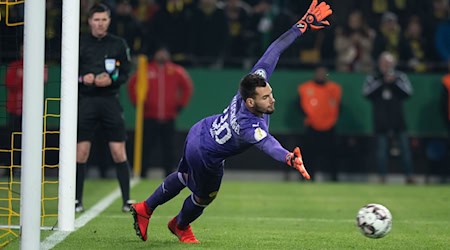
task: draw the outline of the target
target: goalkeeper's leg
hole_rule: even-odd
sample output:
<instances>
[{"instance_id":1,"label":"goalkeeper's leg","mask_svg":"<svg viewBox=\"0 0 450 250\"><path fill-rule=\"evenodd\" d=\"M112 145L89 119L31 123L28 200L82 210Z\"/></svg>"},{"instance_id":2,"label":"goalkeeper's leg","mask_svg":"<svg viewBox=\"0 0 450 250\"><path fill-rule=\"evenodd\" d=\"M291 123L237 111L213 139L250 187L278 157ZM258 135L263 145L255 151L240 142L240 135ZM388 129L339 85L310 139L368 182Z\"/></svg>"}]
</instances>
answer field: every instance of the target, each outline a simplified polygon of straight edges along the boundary
<instances>
[{"instance_id":1,"label":"goalkeeper's leg","mask_svg":"<svg viewBox=\"0 0 450 250\"><path fill-rule=\"evenodd\" d=\"M155 190L151 196L147 198L145 202L152 211L153 211L160 205L165 203L180 193L180 191L186 187L186 185L181 172L174 172L166 177L159 187Z\"/></svg>"},{"instance_id":2,"label":"goalkeeper's leg","mask_svg":"<svg viewBox=\"0 0 450 250\"><path fill-rule=\"evenodd\" d=\"M182 173L178 172L175 172L166 177L166 178L162 183L153 193L149 198L142 202L131 205L131 211L133 216L136 235L144 241L148 240L147 239L147 231L149 220L153 212L158 206L163 204L179 194L181 190L185 188L185 181L183 180Z\"/></svg>"},{"instance_id":3,"label":"goalkeeper's leg","mask_svg":"<svg viewBox=\"0 0 450 250\"><path fill-rule=\"evenodd\" d=\"M199 243L194 234L190 225L190 223L197 219L203 212L206 207L214 198L204 199L202 204L195 200L199 198L192 194L185 199L183 206L179 214L169 221L168 226L169 230L178 238L180 242L191 244Z\"/></svg>"},{"instance_id":4,"label":"goalkeeper's leg","mask_svg":"<svg viewBox=\"0 0 450 250\"><path fill-rule=\"evenodd\" d=\"M220 166L210 167L204 166L199 157L192 157L188 167L187 178L188 178L187 183L189 188L193 193L185 199L183 206L179 214L172 219L168 224L168 227L171 232L178 237L179 241L186 243L199 243L192 231L190 224L198 218L202 214L204 209L215 199L219 190L221 184L223 173L223 161Z\"/></svg>"}]
</instances>

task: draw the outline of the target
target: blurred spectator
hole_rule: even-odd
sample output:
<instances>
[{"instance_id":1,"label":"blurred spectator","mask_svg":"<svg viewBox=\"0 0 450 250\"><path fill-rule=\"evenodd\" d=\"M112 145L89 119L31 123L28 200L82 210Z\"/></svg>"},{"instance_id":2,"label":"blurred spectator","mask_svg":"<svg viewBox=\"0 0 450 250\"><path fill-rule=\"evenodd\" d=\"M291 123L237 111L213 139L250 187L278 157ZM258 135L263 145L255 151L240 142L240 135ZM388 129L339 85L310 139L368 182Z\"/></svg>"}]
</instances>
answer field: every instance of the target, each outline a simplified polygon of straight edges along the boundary
<instances>
[{"instance_id":1,"label":"blurred spectator","mask_svg":"<svg viewBox=\"0 0 450 250\"><path fill-rule=\"evenodd\" d=\"M9 13L8 19L6 20L5 9L0 3L0 64L9 63L18 59L19 52L20 50L19 45L23 43L23 37L24 27L23 25L13 26L7 25L7 23L18 23L24 21L24 4L19 4L8 7Z\"/></svg>"},{"instance_id":2,"label":"blurred spectator","mask_svg":"<svg viewBox=\"0 0 450 250\"><path fill-rule=\"evenodd\" d=\"M166 46L172 53L172 59L176 62L183 62L187 60L187 54L189 36L193 35L189 33L189 11L188 7L183 0L168 0L165 4L161 5L160 9L155 13L153 17L147 25L146 36L145 42L147 47L146 52L150 55L154 53L156 48L162 45Z\"/></svg>"},{"instance_id":3,"label":"blurred spectator","mask_svg":"<svg viewBox=\"0 0 450 250\"><path fill-rule=\"evenodd\" d=\"M189 42L189 50L193 58L195 65L202 66L207 66L215 68L221 68L223 64L223 60L229 33L228 21L225 12L217 7L217 0L199 0L198 7L194 9L190 25ZM180 36L178 39L183 40Z\"/></svg>"},{"instance_id":4,"label":"blurred spectator","mask_svg":"<svg viewBox=\"0 0 450 250\"><path fill-rule=\"evenodd\" d=\"M84 34L88 34L90 31L88 24L87 26L88 21L86 20L88 20L87 15L88 17L88 12L89 8L93 5L91 0L80 0L80 36Z\"/></svg>"},{"instance_id":5,"label":"blurred spectator","mask_svg":"<svg viewBox=\"0 0 450 250\"><path fill-rule=\"evenodd\" d=\"M359 6L361 5L361 1L359 0L331 0L326 2L333 8L333 13L340 13L337 15L332 15L329 19L330 23L335 27L341 27L345 26L348 22L349 18L349 15L357 9L359 10L363 9ZM361 15L364 15L364 19L367 20L369 16L363 14ZM304 6L307 1L296 1L298 2L302 2Z\"/></svg>"},{"instance_id":6,"label":"blurred spectator","mask_svg":"<svg viewBox=\"0 0 450 250\"><path fill-rule=\"evenodd\" d=\"M111 33L118 36L123 37L129 46L131 50L131 55L141 52L142 46L142 28L139 22L133 14L133 10L132 6L128 0L121 0L116 3L115 8L115 15L112 19L112 21L109 29Z\"/></svg>"},{"instance_id":7,"label":"blurred spectator","mask_svg":"<svg viewBox=\"0 0 450 250\"><path fill-rule=\"evenodd\" d=\"M429 55L430 56L432 52L429 42L427 38L423 33L423 26L419 17L420 16L412 15L409 19L404 35L406 41L411 49L412 55L408 62L408 66L410 70L417 72L423 72L427 71L427 68L431 67Z\"/></svg>"},{"instance_id":8,"label":"blurred spectator","mask_svg":"<svg viewBox=\"0 0 450 250\"><path fill-rule=\"evenodd\" d=\"M403 103L405 99L412 95L413 89L408 77L402 72L395 69L396 63L394 56L388 52L384 52L379 56L378 67L378 71L366 78L363 88L363 93L372 103L373 118L376 140L376 162L381 178L381 182L385 182L388 171L389 159L389 153L394 156L401 155L407 183L413 183L413 165L411 156L411 152L406 131L406 124L404 116Z\"/></svg>"},{"instance_id":9,"label":"blurred spectator","mask_svg":"<svg viewBox=\"0 0 450 250\"><path fill-rule=\"evenodd\" d=\"M266 48L271 43L272 37L271 31L272 31L274 24L274 20L277 14L277 9L275 9L273 5L271 0L263 0L253 6L251 19L250 26L250 30L254 33L253 37L254 39L253 43L254 51L254 56L259 56L264 48Z\"/></svg>"},{"instance_id":10,"label":"blurred spectator","mask_svg":"<svg viewBox=\"0 0 450 250\"><path fill-rule=\"evenodd\" d=\"M48 62L50 61L56 63L60 63L61 55L61 45L62 23L62 17L61 2L53 0L46 0L46 17L45 40L45 46L47 61Z\"/></svg>"},{"instance_id":11,"label":"blurred spectator","mask_svg":"<svg viewBox=\"0 0 450 250\"><path fill-rule=\"evenodd\" d=\"M303 154L308 160L310 175L314 178L316 170L320 170L331 174L331 180L337 181L337 166L335 154L337 150L336 145L337 140L335 128L339 117L340 107L342 92L341 87L336 83L327 79L327 68L320 66L315 69L314 79L308 81L298 86L298 92L300 99L300 107L305 115L305 144L303 148Z\"/></svg>"},{"instance_id":12,"label":"blurred spectator","mask_svg":"<svg viewBox=\"0 0 450 250\"><path fill-rule=\"evenodd\" d=\"M287 28L291 26L294 21L293 16L285 9L281 9L271 0L262 0L253 6L248 28L249 34L248 44L251 57L254 58L258 58L270 44L274 40L284 32ZM292 58L298 59L298 43L295 43L283 53L283 59ZM279 66L284 64L283 60L279 60ZM307 38L303 38L302 41Z\"/></svg>"},{"instance_id":13,"label":"blurred spectator","mask_svg":"<svg viewBox=\"0 0 450 250\"><path fill-rule=\"evenodd\" d=\"M242 65L243 61L248 55L248 44L246 43L247 29L250 16L251 8L250 6L241 0L225 0L220 7L224 10L228 21L229 31L229 40L227 44L227 51L225 59L225 65L230 66Z\"/></svg>"},{"instance_id":14,"label":"blurred spectator","mask_svg":"<svg viewBox=\"0 0 450 250\"><path fill-rule=\"evenodd\" d=\"M370 72L373 66L372 53L373 44L375 36L375 31L368 26L364 20L361 11L357 10L351 12L348 18L348 23L343 27L336 28L336 37L334 42L334 46L336 51L336 69L340 71L345 71Z\"/></svg>"},{"instance_id":15,"label":"blurred spectator","mask_svg":"<svg viewBox=\"0 0 450 250\"><path fill-rule=\"evenodd\" d=\"M147 71L147 79L148 89L146 96L144 107L144 157L142 165L141 177L146 177L149 161L149 157L157 145L161 145L162 159L162 163L166 176L170 174L176 166L173 160L173 155L175 151L174 147L175 121L179 113L189 102L193 90L192 81L188 74L183 67L171 62L170 53L166 48L158 48L155 54L153 61L148 64ZM129 95L132 103L136 104L136 91L137 77L136 72L132 77L128 86Z\"/></svg>"},{"instance_id":16,"label":"blurred spectator","mask_svg":"<svg viewBox=\"0 0 450 250\"><path fill-rule=\"evenodd\" d=\"M442 21L446 20L447 16L448 16L449 0L433 0L432 3L425 1L417 1L419 2L423 2L423 6L419 6L425 11L420 12L416 12L420 15L421 22L423 27L422 32L423 37L427 40L428 48L428 54L427 56L432 62L433 69L434 71L436 66L439 66L439 62L441 59L437 52L435 39L437 27ZM443 69L441 64L440 69Z\"/></svg>"},{"instance_id":17,"label":"blurred spectator","mask_svg":"<svg viewBox=\"0 0 450 250\"><path fill-rule=\"evenodd\" d=\"M447 74L442 77L443 91L443 97L444 95L443 102L443 107L445 120L448 130L448 136L450 139L450 62L449 60L447 67L448 67Z\"/></svg>"},{"instance_id":18,"label":"blurred spectator","mask_svg":"<svg viewBox=\"0 0 450 250\"><path fill-rule=\"evenodd\" d=\"M449 14L449 9L450 5L449 0L433 0L432 7L433 5L433 13L432 15L435 20L441 21L447 19ZM437 24L437 22L434 23Z\"/></svg>"},{"instance_id":19,"label":"blurred spectator","mask_svg":"<svg viewBox=\"0 0 450 250\"><path fill-rule=\"evenodd\" d=\"M444 87L443 94L444 98L443 99L443 106L445 111L443 115L447 128L447 132L448 132L446 140L443 147L444 155L439 163L441 168L438 174L441 178L441 182L444 182L450 174L449 164L450 162L450 60L447 64L447 74L442 78L442 82ZM429 166L432 167L434 166Z\"/></svg>"},{"instance_id":20,"label":"blurred spectator","mask_svg":"<svg viewBox=\"0 0 450 250\"><path fill-rule=\"evenodd\" d=\"M268 46L281 35L286 31L286 29L292 26L292 23L294 23L301 17L296 17L288 8L275 7L274 12L276 14L273 20L273 25L270 33L271 35ZM279 63L279 65L284 65L284 59L295 59L295 61L298 61L298 49L299 47L297 43L297 46L292 46L285 50L283 54L282 59ZM300 41L304 41L305 37L303 37ZM313 32L316 33L324 33L322 32ZM256 56L258 57L261 55L259 54ZM310 32L309 35L313 35Z\"/></svg>"},{"instance_id":21,"label":"blurred spectator","mask_svg":"<svg viewBox=\"0 0 450 250\"><path fill-rule=\"evenodd\" d=\"M136 19L142 24L148 24L153 17L159 9L160 8L158 4L157 4L155 0L138 0L136 7L133 9L133 13Z\"/></svg>"},{"instance_id":22,"label":"blurred spectator","mask_svg":"<svg viewBox=\"0 0 450 250\"><path fill-rule=\"evenodd\" d=\"M426 27L425 32L426 30L426 35L430 37L435 35L436 29L439 23L447 19L448 16L449 0L433 0L431 6L431 10L429 10L428 14L427 12L423 19L424 21L424 26Z\"/></svg>"},{"instance_id":23,"label":"blurred spectator","mask_svg":"<svg viewBox=\"0 0 450 250\"><path fill-rule=\"evenodd\" d=\"M21 131L22 125L23 85L23 46L21 46L20 51L20 59L12 62L7 65L7 70L6 75L5 84L7 91L6 112L7 110L9 120L8 121L8 127L13 131ZM48 74L47 67L45 67L44 76L44 82L46 82Z\"/></svg>"},{"instance_id":24,"label":"blurred spectator","mask_svg":"<svg viewBox=\"0 0 450 250\"><path fill-rule=\"evenodd\" d=\"M447 8L447 18L442 21L437 27L436 33L435 36L435 40L437 52L440 57L445 66L450 60L450 17L449 12L450 14L450 9L448 6Z\"/></svg>"},{"instance_id":25,"label":"blurred spectator","mask_svg":"<svg viewBox=\"0 0 450 250\"><path fill-rule=\"evenodd\" d=\"M246 3L250 5L252 7L259 3L261 0L244 0L245 2Z\"/></svg>"},{"instance_id":26,"label":"blurred spectator","mask_svg":"<svg viewBox=\"0 0 450 250\"><path fill-rule=\"evenodd\" d=\"M409 45L404 38L402 31L397 19L397 15L391 12L387 12L383 14L377 36L375 38L373 54L374 58L379 58L379 57L383 51L387 51L393 55L395 59L399 64L399 66L402 66L412 58L412 54L411 49Z\"/></svg>"},{"instance_id":27,"label":"blurred spectator","mask_svg":"<svg viewBox=\"0 0 450 250\"><path fill-rule=\"evenodd\" d=\"M444 86L444 100L445 120L447 124L448 133L447 140L447 147L450 147L450 61L448 61L447 66L447 74L443 77L442 78L442 83ZM447 148L447 154L449 154L450 152L449 153L449 148ZM448 159L450 162L450 155L448 155Z\"/></svg>"},{"instance_id":28,"label":"blurred spectator","mask_svg":"<svg viewBox=\"0 0 450 250\"><path fill-rule=\"evenodd\" d=\"M249 24L249 32L251 32L251 41L252 55L256 57L261 54L262 51L269 42L270 44L271 35L270 33L273 27L273 21L276 15L276 11L272 4L272 0L264 0L255 3L252 7L251 18Z\"/></svg>"},{"instance_id":29,"label":"blurred spectator","mask_svg":"<svg viewBox=\"0 0 450 250\"><path fill-rule=\"evenodd\" d=\"M428 162L428 168L425 177L425 182L430 184L432 175L439 177L440 183L445 183L450 175L450 167L449 169L450 157L449 151L450 143L450 62L448 62L447 68L447 73L443 76L441 81L442 83L442 96L441 100L442 110L442 115L443 121L447 129L447 136L443 138L442 137L436 138L429 138L424 141L426 141L425 154L427 158Z\"/></svg>"},{"instance_id":30,"label":"blurred spectator","mask_svg":"<svg viewBox=\"0 0 450 250\"><path fill-rule=\"evenodd\" d=\"M370 1L360 1L361 8L364 8L367 20L368 20L371 27L376 27L380 25L380 21L383 15L387 12L391 12L396 14L399 18L400 23L401 27L405 27L407 21L409 16L415 13L417 14L423 11L423 7L429 5L426 1L410 0L372 0Z\"/></svg>"}]
</instances>

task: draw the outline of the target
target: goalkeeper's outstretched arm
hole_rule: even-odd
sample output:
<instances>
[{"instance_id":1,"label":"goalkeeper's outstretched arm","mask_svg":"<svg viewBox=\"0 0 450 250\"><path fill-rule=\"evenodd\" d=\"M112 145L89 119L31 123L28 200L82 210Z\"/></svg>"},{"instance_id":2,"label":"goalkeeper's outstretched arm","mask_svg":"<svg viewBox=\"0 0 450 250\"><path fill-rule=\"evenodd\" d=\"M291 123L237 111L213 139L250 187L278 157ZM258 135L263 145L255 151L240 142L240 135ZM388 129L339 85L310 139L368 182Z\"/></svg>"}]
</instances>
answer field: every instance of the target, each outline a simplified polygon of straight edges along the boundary
<instances>
[{"instance_id":1,"label":"goalkeeper's outstretched arm","mask_svg":"<svg viewBox=\"0 0 450 250\"><path fill-rule=\"evenodd\" d=\"M294 25L271 44L259 60L254 66L251 71L252 72L260 75L269 81L271 75L277 64L279 57L285 49L287 49L296 39L298 37L310 29L317 30L321 29L329 25L329 22L325 19L333 13L329 5L322 1L318 6L317 4L317 0L313 0L306 14Z\"/></svg>"}]
</instances>

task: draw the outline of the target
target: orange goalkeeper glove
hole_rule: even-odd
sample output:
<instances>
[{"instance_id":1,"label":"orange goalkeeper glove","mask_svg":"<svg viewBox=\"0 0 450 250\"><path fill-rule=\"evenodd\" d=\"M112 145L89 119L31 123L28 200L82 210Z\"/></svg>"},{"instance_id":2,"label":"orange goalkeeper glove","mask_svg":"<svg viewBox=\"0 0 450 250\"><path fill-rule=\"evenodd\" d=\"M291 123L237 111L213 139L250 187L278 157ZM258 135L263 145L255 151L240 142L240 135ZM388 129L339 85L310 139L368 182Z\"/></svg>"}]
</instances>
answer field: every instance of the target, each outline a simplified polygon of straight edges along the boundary
<instances>
[{"instance_id":1,"label":"orange goalkeeper glove","mask_svg":"<svg viewBox=\"0 0 450 250\"><path fill-rule=\"evenodd\" d=\"M299 147L296 147L293 152L288 153L286 156L286 162L289 166L293 167L299 171L305 179L309 180L310 178L310 176L305 167L303 163L302 156Z\"/></svg>"},{"instance_id":2,"label":"orange goalkeeper glove","mask_svg":"<svg viewBox=\"0 0 450 250\"><path fill-rule=\"evenodd\" d=\"M328 16L332 14L332 11L330 7L327 3L323 2L317 5L318 0L313 0L306 14L296 23L296 27L303 33L309 29L318 30L322 29L331 24L326 20L325 20Z\"/></svg>"}]
</instances>

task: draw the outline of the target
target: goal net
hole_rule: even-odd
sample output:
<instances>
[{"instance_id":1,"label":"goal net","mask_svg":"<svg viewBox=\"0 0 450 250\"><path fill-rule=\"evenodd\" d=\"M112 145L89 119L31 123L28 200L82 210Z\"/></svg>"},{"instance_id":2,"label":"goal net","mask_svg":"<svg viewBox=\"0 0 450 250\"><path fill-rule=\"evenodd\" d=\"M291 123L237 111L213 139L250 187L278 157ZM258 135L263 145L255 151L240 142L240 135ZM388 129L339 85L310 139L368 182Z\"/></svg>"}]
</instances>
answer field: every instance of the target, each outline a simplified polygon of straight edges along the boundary
<instances>
[{"instance_id":1,"label":"goal net","mask_svg":"<svg viewBox=\"0 0 450 250\"><path fill-rule=\"evenodd\" d=\"M23 148L22 127L17 126L19 122L13 117L7 108L9 90L6 85L6 75L9 68L15 74L23 74L23 67L13 63L22 59L21 52L23 41L24 10L25 0L0 0L0 131L0 249L19 237L19 233L21 218L20 207L21 197L21 182L22 166L21 157ZM40 230L51 230L57 226L58 218L58 158L60 133L59 129L60 115L60 102L59 95L60 85L59 72L49 72L49 77L45 85L45 94L46 98L43 104L36 103L36 105L43 105L42 157L41 168L42 180L40 184L41 193L40 202ZM58 48L46 45L55 54L59 54ZM15 102L22 102L20 98Z\"/></svg>"},{"instance_id":2,"label":"goal net","mask_svg":"<svg viewBox=\"0 0 450 250\"><path fill-rule=\"evenodd\" d=\"M20 148L21 132L9 127L9 118L6 112L6 100L7 92L5 84L6 64L12 60L18 59L18 49L20 46L18 39L22 40L22 37L16 37L22 30L15 27L23 26L23 13L24 1L20 0L0 0L0 25L1 31L0 46L1 50L0 69L0 122L2 131L0 145L0 249L19 236L18 229L20 215L20 156L21 146Z\"/></svg>"},{"instance_id":3,"label":"goal net","mask_svg":"<svg viewBox=\"0 0 450 250\"><path fill-rule=\"evenodd\" d=\"M20 26L24 24L23 19L23 15L22 17L19 13L23 12L23 10L24 0L0 0L0 11L1 9L0 17L0 21L2 21L8 26Z\"/></svg>"},{"instance_id":4,"label":"goal net","mask_svg":"<svg viewBox=\"0 0 450 250\"><path fill-rule=\"evenodd\" d=\"M0 157L3 161L0 166L1 175L0 182L0 248L6 245L12 240L16 239L19 235L20 209L20 188L21 182L20 178L21 166L20 162L21 144L21 138L22 132L18 131L14 131L10 133L10 148L0 148ZM58 213L58 183L57 172L58 164L50 159L56 158L51 154L56 154L59 150L58 140L59 134L59 130L53 130L55 124L59 119L59 98L47 98L45 101L44 114L44 125L43 138L42 159L41 206L41 229L47 230L51 230L56 226Z\"/></svg>"}]
</instances>

